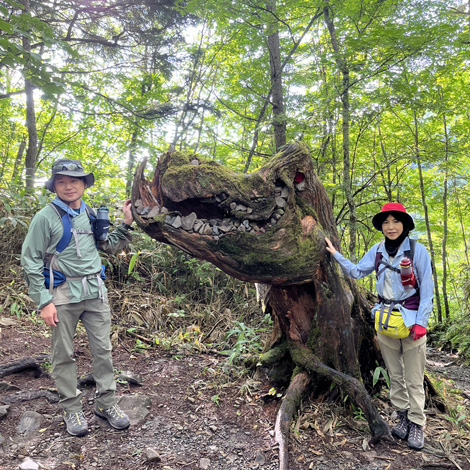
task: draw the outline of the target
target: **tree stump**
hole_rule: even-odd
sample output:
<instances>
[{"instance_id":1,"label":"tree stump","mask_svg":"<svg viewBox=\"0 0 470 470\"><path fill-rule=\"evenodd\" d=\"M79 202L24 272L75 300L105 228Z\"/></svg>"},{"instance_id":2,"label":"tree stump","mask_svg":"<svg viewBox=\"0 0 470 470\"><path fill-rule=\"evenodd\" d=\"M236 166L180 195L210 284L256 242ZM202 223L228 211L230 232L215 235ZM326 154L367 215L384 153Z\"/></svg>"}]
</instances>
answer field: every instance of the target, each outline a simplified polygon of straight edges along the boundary
<instances>
[{"instance_id":1,"label":"tree stump","mask_svg":"<svg viewBox=\"0 0 470 470\"><path fill-rule=\"evenodd\" d=\"M281 345L283 353L276 356L279 364L291 363L291 370L303 374L296 380L294 376L286 396L293 396L295 404L306 388L322 383L326 388L333 381L349 395L363 411L368 420L373 443L382 438L390 438L390 429L379 415L364 384L368 385L380 356L370 320L370 305L355 283L344 276L340 268L325 249L325 235L338 247L338 238L331 204L324 188L314 171L311 157L306 145L298 143L285 146L263 167L249 175L237 173L212 161L176 152L164 154L158 161L152 180L146 180L144 174L146 163L142 162L135 175L132 193L133 214L138 225L152 238L177 247L197 258L209 261L230 275L242 280L270 285L268 300L274 321L274 329L265 354ZM277 428L276 434L285 438L285 423ZM281 455L281 468L287 468L286 457ZM288 404L284 407L288 416L293 413Z\"/></svg>"}]
</instances>

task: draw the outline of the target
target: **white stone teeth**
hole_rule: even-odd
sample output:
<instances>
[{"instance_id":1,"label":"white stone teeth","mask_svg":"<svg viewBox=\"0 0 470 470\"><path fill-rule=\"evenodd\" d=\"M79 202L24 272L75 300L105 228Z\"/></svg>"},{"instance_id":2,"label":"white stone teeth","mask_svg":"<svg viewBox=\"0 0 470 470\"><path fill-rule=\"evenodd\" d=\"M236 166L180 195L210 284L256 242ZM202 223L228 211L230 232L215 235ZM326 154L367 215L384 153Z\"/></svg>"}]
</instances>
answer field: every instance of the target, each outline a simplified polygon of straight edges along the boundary
<instances>
[{"instance_id":1,"label":"white stone teeth","mask_svg":"<svg viewBox=\"0 0 470 470\"><path fill-rule=\"evenodd\" d=\"M276 196L278 197L275 197L276 206L282 208L286 206L287 205L287 201L282 197L280 196Z\"/></svg>"},{"instance_id":2,"label":"white stone teeth","mask_svg":"<svg viewBox=\"0 0 470 470\"><path fill-rule=\"evenodd\" d=\"M197 219L194 224L193 229L193 231L199 233L199 231L204 224L201 220Z\"/></svg>"},{"instance_id":3,"label":"white stone teeth","mask_svg":"<svg viewBox=\"0 0 470 470\"><path fill-rule=\"evenodd\" d=\"M218 227L219 232L226 233L227 233L233 229L233 224L231 225L223 225L223 224L219 226Z\"/></svg>"},{"instance_id":4,"label":"white stone teeth","mask_svg":"<svg viewBox=\"0 0 470 470\"><path fill-rule=\"evenodd\" d=\"M197 214L193 212L187 216L183 216L182 219L182 227L185 231L189 231L193 230L193 228L197 219Z\"/></svg>"},{"instance_id":5,"label":"white stone teeth","mask_svg":"<svg viewBox=\"0 0 470 470\"><path fill-rule=\"evenodd\" d=\"M243 212L252 213L253 211L253 209L244 205L239 203L231 202L229 206L232 211L236 211Z\"/></svg>"},{"instance_id":6,"label":"white stone teeth","mask_svg":"<svg viewBox=\"0 0 470 470\"><path fill-rule=\"evenodd\" d=\"M295 183L295 188L299 191L303 191L305 189L306 185L306 181L305 179L299 183Z\"/></svg>"},{"instance_id":7,"label":"white stone teeth","mask_svg":"<svg viewBox=\"0 0 470 470\"><path fill-rule=\"evenodd\" d=\"M281 192L281 197L285 199L287 199L289 194L289 189L288 187L284 187Z\"/></svg>"},{"instance_id":8,"label":"white stone teeth","mask_svg":"<svg viewBox=\"0 0 470 470\"><path fill-rule=\"evenodd\" d=\"M145 215L141 214L145 217L148 218L153 218L159 215L161 211L160 207L157 205L156 205Z\"/></svg>"},{"instance_id":9,"label":"white stone teeth","mask_svg":"<svg viewBox=\"0 0 470 470\"><path fill-rule=\"evenodd\" d=\"M176 229L181 228L182 224L182 220L180 216L179 215L175 216L173 216L167 215L165 218L165 223L171 226Z\"/></svg>"},{"instance_id":10,"label":"white stone teeth","mask_svg":"<svg viewBox=\"0 0 470 470\"><path fill-rule=\"evenodd\" d=\"M141 214L144 209L144 207L142 202L143 201L139 199L135 201L134 207L135 207L138 214Z\"/></svg>"},{"instance_id":11,"label":"white stone teeth","mask_svg":"<svg viewBox=\"0 0 470 470\"><path fill-rule=\"evenodd\" d=\"M202 229L202 234L205 235L213 235L213 228L209 225L211 224L205 223Z\"/></svg>"}]
</instances>

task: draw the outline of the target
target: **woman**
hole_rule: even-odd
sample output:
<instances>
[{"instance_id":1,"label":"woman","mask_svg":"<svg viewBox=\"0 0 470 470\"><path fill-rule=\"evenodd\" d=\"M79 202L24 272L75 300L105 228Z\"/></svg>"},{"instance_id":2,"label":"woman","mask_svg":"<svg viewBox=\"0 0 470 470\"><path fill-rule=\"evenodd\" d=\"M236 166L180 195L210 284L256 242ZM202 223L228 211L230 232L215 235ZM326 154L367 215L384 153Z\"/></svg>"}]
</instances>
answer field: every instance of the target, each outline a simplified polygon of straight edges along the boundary
<instances>
[{"instance_id":1,"label":"woman","mask_svg":"<svg viewBox=\"0 0 470 470\"><path fill-rule=\"evenodd\" d=\"M372 218L373 226L384 234L385 240L373 246L356 265L341 255L334 247L329 239L325 238L327 249L341 266L346 275L356 279L362 278L376 271L377 280L376 285L379 300L372 310L372 315L376 320L377 337L390 379L390 399L399 416L399 423L392 428L392 434L401 439L406 439L410 448L420 450L424 445L424 427L426 420L424 413L425 395L423 386L426 357L426 329L431 312L434 289L431 264L429 254L423 245L409 239L408 234L414 227L413 220L401 203L386 203L380 212ZM378 322L388 315L388 311L399 317L401 313L407 336L402 338L387 336L387 326ZM413 275L406 275L403 266L410 262L405 259L411 258ZM400 262L403 268L400 272Z\"/></svg>"}]
</instances>

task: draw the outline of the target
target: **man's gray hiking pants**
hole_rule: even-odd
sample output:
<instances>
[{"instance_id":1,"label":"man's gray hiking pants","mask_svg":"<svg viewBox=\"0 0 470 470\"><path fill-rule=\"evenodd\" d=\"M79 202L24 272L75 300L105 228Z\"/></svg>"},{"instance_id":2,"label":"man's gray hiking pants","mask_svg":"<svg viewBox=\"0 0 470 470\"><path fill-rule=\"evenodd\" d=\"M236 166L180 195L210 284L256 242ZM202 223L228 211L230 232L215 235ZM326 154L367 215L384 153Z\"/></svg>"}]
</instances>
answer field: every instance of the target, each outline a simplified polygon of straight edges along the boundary
<instances>
[{"instance_id":1,"label":"man's gray hiking pants","mask_svg":"<svg viewBox=\"0 0 470 470\"><path fill-rule=\"evenodd\" d=\"M111 353L112 349L110 337L111 316L106 294L104 301L99 299L87 300L76 303L56 306L59 321L57 327L52 327L52 375L55 381L60 397L59 405L69 412L75 412L81 410L81 393L77 388L77 369L74 354L73 340L78 322L81 321L86 330L93 359L93 368L92 373L96 383L95 405L106 409L114 405L115 401L114 395L116 390Z\"/></svg>"}]
</instances>

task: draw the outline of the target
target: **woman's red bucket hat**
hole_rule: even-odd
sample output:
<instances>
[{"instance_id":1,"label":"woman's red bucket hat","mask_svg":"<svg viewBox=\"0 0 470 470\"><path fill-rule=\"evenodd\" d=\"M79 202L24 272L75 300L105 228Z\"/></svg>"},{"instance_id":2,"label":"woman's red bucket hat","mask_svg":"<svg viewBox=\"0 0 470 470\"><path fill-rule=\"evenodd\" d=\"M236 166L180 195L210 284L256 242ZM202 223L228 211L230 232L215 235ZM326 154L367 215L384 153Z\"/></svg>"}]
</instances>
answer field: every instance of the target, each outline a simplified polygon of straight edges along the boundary
<instances>
[{"instance_id":1,"label":"woman's red bucket hat","mask_svg":"<svg viewBox=\"0 0 470 470\"><path fill-rule=\"evenodd\" d=\"M387 217L391 214L394 215L398 215L397 219L403 221L404 218L410 231L414 229L415 225L413 220L411 216L407 213L405 208L401 203L393 202L384 204L380 212L373 217L372 221L373 225L378 231L382 231L382 224Z\"/></svg>"}]
</instances>

